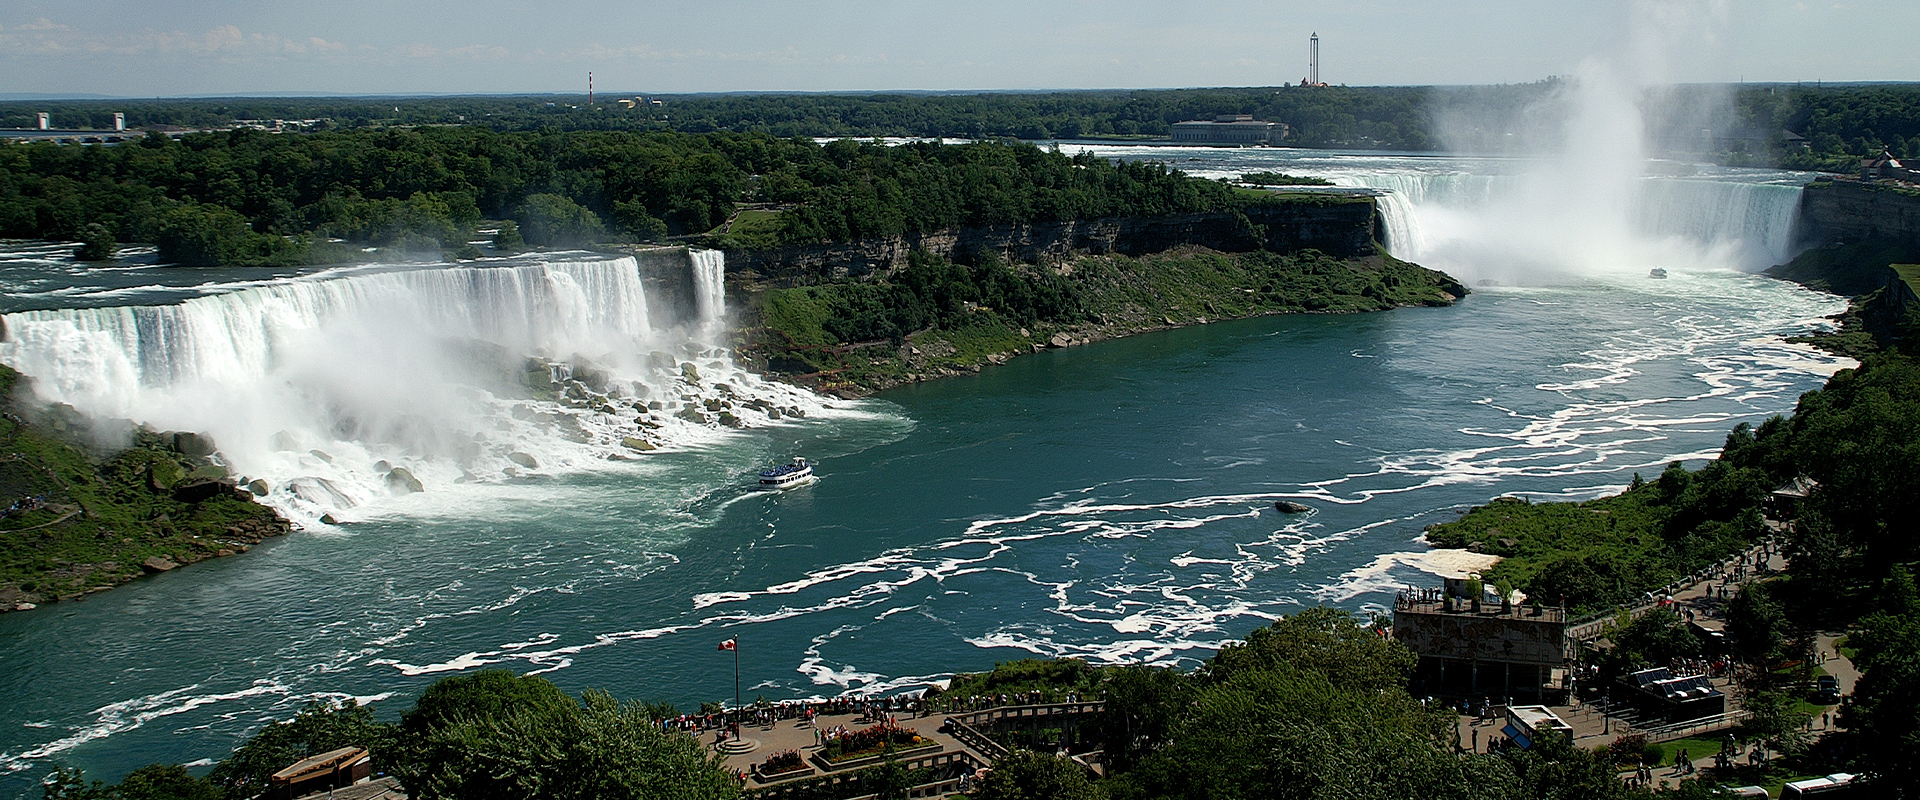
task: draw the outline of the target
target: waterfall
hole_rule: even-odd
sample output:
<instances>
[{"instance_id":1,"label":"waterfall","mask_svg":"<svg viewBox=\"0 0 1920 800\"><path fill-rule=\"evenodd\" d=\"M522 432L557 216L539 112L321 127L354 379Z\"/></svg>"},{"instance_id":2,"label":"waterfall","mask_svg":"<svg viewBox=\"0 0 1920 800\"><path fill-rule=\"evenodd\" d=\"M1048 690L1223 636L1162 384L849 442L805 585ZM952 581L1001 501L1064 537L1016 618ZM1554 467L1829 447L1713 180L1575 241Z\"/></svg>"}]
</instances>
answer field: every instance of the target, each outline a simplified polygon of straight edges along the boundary
<instances>
[{"instance_id":1,"label":"waterfall","mask_svg":"<svg viewBox=\"0 0 1920 800\"><path fill-rule=\"evenodd\" d=\"M1386 244L1394 255L1464 276L1488 276L1524 282L1528 272L1549 269L1548 265L1643 272L1649 267L1698 265L1755 270L1789 259L1801 187L1768 175L1766 180L1644 177L1632 182L1620 205L1602 204L1591 208L1564 201L1543 190L1542 181L1521 175L1492 175L1349 172L1328 174L1337 183L1383 190L1379 203Z\"/></svg>"},{"instance_id":2,"label":"waterfall","mask_svg":"<svg viewBox=\"0 0 1920 800\"><path fill-rule=\"evenodd\" d=\"M431 488L576 468L718 436L716 424L761 425L820 405L809 393L748 374L710 340L724 311L719 286L723 254L703 251L689 258L701 326L697 332L649 315L646 279L635 258L516 265L344 270L262 284L241 284L178 304L33 311L5 315L0 359L29 376L40 399L72 406L89 417L212 434L231 470L287 487L267 498L298 521L309 522L393 494L392 468L401 465Z\"/></svg>"},{"instance_id":3,"label":"waterfall","mask_svg":"<svg viewBox=\"0 0 1920 800\"><path fill-rule=\"evenodd\" d=\"M703 326L710 327L723 323L725 314L724 271L725 254L720 250L691 250L690 255L691 267L694 283L698 320Z\"/></svg>"}]
</instances>

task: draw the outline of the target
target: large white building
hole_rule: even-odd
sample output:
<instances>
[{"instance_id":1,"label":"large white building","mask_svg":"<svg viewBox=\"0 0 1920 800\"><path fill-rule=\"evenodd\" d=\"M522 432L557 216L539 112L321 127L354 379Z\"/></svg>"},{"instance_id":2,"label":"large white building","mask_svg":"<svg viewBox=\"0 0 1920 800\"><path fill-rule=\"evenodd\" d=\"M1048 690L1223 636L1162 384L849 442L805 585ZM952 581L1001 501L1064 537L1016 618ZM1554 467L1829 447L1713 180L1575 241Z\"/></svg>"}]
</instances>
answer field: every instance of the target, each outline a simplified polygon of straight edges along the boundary
<instances>
[{"instance_id":1,"label":"large white building","mask_svg":"<svg viewBox=\"0 0 1920 800\"><path fill-rule=\"evenodd\" d=\"M1278 145L1288 133L1288 126L1283 123L1257 120L1250 115L1238 114L1218 115L1214 120L1200 120L1172 123L1172 140L1177 143L1249 145Z\"/></svg>"}]
</instances>

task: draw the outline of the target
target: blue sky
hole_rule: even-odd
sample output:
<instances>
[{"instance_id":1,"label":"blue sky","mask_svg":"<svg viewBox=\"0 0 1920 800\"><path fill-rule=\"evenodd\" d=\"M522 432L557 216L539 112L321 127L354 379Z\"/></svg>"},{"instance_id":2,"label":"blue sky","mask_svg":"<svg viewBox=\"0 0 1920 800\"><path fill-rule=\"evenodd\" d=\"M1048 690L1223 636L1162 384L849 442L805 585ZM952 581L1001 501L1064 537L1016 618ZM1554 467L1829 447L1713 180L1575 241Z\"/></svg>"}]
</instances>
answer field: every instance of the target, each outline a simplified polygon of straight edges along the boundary
<instances>
[{"instance_id":1,"label":"blue sky","mask_svg":"<svg viewBox=\"0 0 1920 800\"><path fill-rule=\"evenodd\" d=\"M1576 72L1587 58L1629 59L1651 79L1685 81L1920 80L1920 50L1910 43L1920 24L1920 2L1901 0L1835 3L1723 0L1566 2L1348 0L1247 2L1240 0L971 0L863 2L844 0L673 0L560 2L408 0L90 0L0 0L0 93L92 93L129 96L274 93L476 93L581 91L590 70L602 92L1020 89L1271 85L1299 80L1306 72L1307 36L1321 34L1323 80L1354 85L1511 83Z\"/></svg>"}]
</instances>

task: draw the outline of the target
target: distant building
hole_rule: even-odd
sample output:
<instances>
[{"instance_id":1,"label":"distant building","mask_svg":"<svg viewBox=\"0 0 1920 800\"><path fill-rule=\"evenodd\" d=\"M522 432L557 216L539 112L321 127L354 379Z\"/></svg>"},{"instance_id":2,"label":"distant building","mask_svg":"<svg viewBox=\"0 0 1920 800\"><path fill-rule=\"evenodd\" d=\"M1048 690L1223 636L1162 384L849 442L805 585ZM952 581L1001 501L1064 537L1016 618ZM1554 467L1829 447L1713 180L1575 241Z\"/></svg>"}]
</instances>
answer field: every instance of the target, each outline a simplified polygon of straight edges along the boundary
<instances>
[{"instance_id":1,"label":"distant building","mask_svg":"<svg viewBox=\"0 0 1920 800\"><path fill-rule=\"evenodd\" d=\"M1862 178L1868 180L1880 179L1910 182L1920 182L1920 172L1892 156L1889 150L1884 149L1878 155L1862 159Z\"/></svg>"},{"instance_id":2,"label":"distant building","mask_svg":"<svg viewBox=\"0 0 1920 800\"><path fill-rule=\"evenodd\" d=\"M1468 580L1448 579L1448 590L1405 590L1396 601L1391 634L1419 656L1413 682L1414 693L1463 697L1495 696L1540 700L1564 694L1572 650L1563 609L1535 606L1524 608L1512 603L1465 596Z\"/></svg>"},{"instance_id":3,"label":"distant building","mask_svg":"<svg viewBox=\"0 0 1920 800\"><path fill-rule=\"evenodd\" d=\"M1177 122L1172 124L1172 140L1177 143L1247 145L1262 146L1279 144L1288 133L1288 126L1283 123L1257 120L1250 115L1238 114L1217 115L1213 121L1201 120Z\"/></svg>"}]
</instances>

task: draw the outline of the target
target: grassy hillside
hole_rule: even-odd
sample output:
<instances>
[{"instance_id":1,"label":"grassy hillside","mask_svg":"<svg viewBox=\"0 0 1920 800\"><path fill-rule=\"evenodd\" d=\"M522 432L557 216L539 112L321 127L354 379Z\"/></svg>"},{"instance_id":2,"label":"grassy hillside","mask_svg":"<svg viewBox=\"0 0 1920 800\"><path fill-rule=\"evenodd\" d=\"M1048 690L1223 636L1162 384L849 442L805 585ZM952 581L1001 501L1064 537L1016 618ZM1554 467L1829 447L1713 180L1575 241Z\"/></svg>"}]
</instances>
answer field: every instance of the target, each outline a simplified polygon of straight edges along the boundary
<instances>
[{"instance_id":1,"label":"grassy hillside","mask_svg":"<svg viewBox=\"0 0 1920 800\"><path fill-rule=\"evenodd\" d=\"M284 533L289 526L272 510L253 501L251 494L226 482L226 471L205 459L209 444L197 436L135 432L131 448L105 456L84 445L83 422L69 410L41 409L26 401L25 378L0 365L0 526L0 611L23 610L25 605L79 597L138 577L215 556L243 552L263 538Z\"/></svg>"},{"instance_id":2,"label":"grassy hillside","mask_svg":"<svg viewBox=\"0 0 1920 800\"><path fill-rule=\"evenodd\" d=\"M871 280L767 290L756 297L743 354L771 370L833 391L860 393L923 379L967 372L1042 348L1066 346L1174 326L1279 313L1333 313L1383 310L1399 306L1448 304L1467 292L1452 277L1383 255L1360 259L1337 259L1311 250L1285 255L1264 251L1230 254L1190 246L1149 256L1088 255L1050 267L997 262L963 265L917 255L911 267Z\"/></svg>"}]
</instances>

